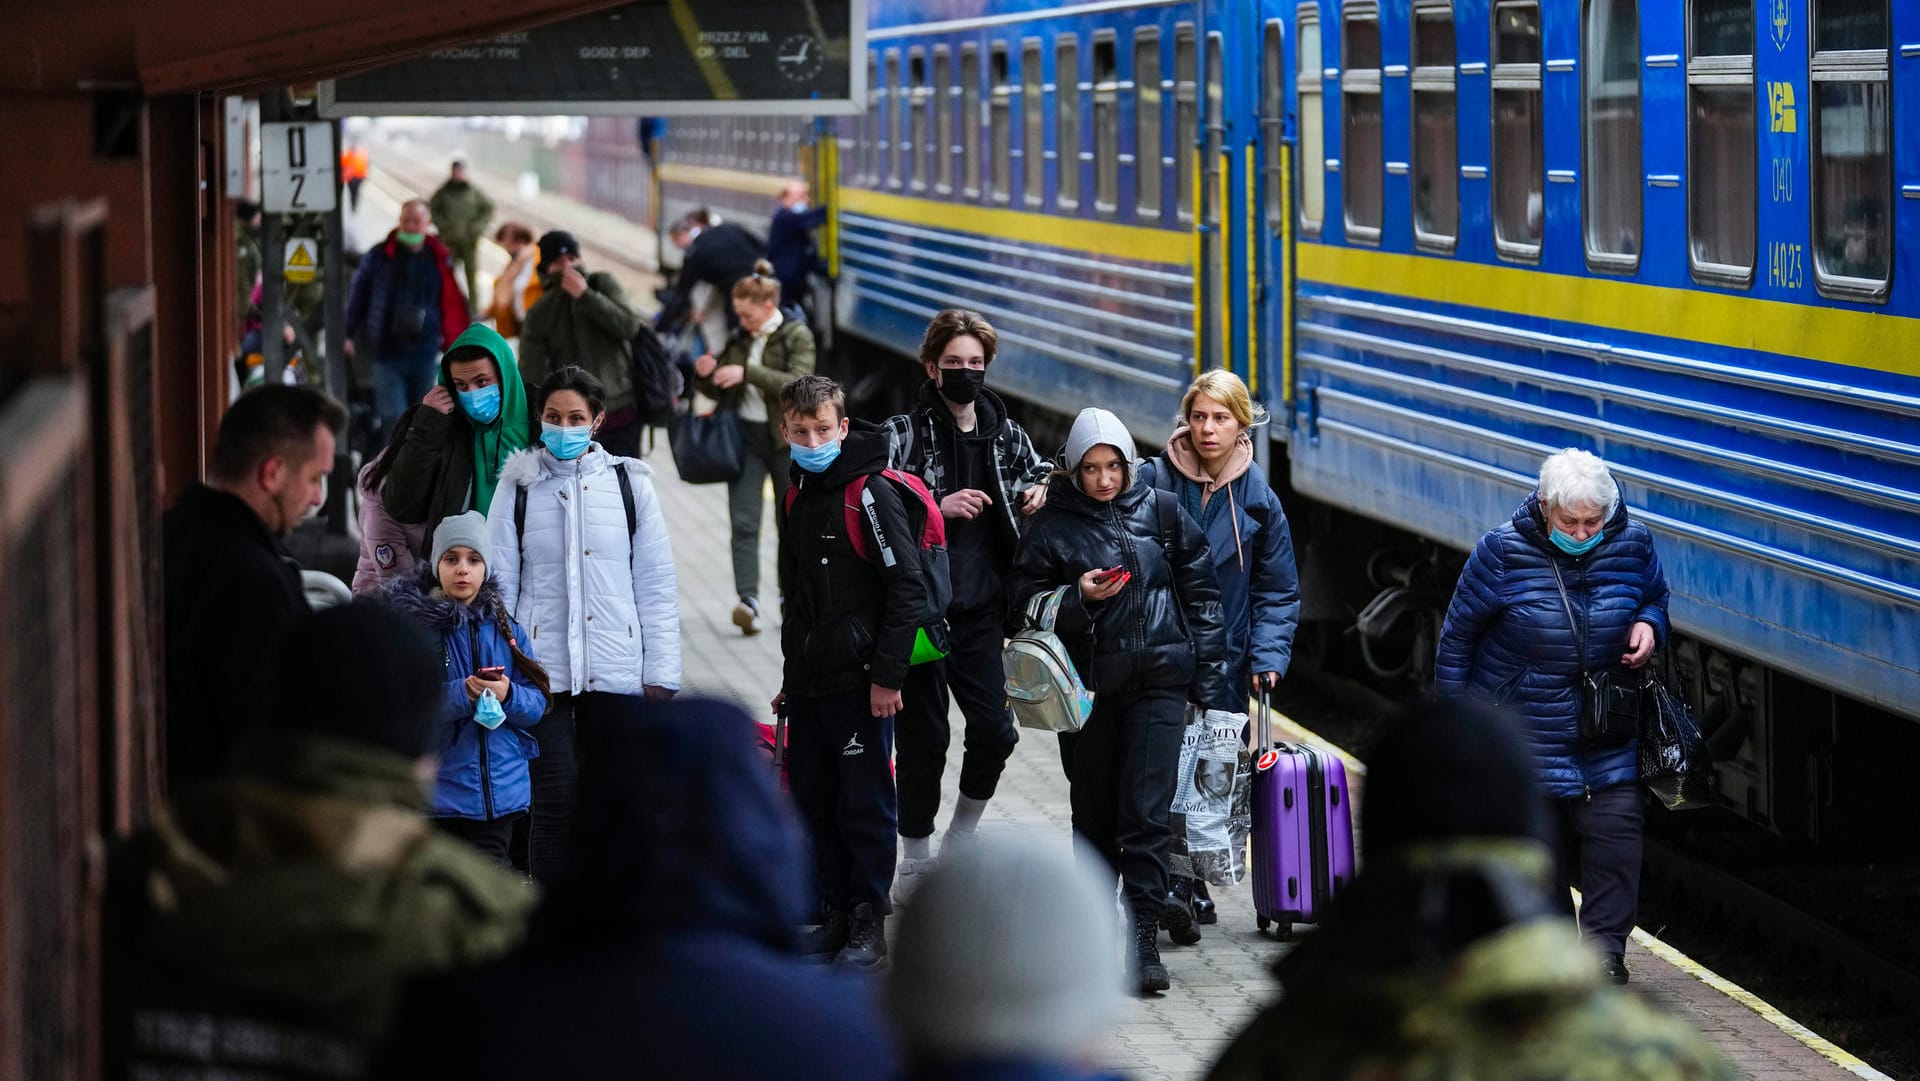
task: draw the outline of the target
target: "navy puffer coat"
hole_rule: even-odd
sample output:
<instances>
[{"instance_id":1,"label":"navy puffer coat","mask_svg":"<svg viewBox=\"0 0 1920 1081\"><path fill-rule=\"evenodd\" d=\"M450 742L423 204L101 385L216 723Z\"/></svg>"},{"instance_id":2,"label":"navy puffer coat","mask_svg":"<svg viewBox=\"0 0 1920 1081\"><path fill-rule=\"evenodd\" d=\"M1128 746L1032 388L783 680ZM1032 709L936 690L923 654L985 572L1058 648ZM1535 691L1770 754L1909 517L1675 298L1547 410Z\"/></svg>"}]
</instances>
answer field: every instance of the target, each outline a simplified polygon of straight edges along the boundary
<instances>
[{"instance_id":1,"label":"navy puffer coat","mask_svg":"<svg viewBox=\"0 0 1920 1081\"><path fill-rule=\"evenodd\" d=\"M1435 686L1440 693L1477 694L1506 705L1522 719L1539 762L1542 780L1556 798L1569 798L1639 779L1635 742L1588 747L1578 743L1580 651L1552 570L1557 560L1573 610L1585 633L1588 669L1597 671L1619 664L1634 622L1648 622L1662 646L1668 637L1668 588L1647 527L1628 517L1623 501L1607 523L1605 539L1584 557L1571 557L1552 546L1538 496L1529 496L1509 522L1483 535L1464 568L1448 611L1438 651Z\"/></svg>"}]
</instances>

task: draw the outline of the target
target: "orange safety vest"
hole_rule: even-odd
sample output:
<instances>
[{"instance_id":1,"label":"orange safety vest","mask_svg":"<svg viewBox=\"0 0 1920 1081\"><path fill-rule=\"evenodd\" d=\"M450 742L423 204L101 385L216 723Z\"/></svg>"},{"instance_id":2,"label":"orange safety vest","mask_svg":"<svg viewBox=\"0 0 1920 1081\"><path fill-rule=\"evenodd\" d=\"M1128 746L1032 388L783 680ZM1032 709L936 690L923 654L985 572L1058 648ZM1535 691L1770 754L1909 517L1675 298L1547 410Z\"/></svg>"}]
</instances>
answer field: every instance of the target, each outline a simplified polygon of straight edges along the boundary
<instances>
[{"instance_id":1,"label":"orange safety vest","mask_svg":"<svg viewBox=\"0 0 1920 1081\"><path fill-rule=\"evenodd\" d=\"M364 148L354 147L343 152L341 159L342 174L346 180L364 180L368 174L369 162L368 153Z\"/></svg>"}]
</instances>

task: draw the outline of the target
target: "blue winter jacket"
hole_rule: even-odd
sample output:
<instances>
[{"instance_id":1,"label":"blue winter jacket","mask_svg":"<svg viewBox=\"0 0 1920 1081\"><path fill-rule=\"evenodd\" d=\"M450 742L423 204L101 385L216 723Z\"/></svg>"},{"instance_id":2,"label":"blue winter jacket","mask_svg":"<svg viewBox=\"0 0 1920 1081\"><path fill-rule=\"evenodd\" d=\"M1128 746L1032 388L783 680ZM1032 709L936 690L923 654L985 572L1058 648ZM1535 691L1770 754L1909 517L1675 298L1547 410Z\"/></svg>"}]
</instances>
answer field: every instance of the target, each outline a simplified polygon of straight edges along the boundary
<instances>
[{"instance_id":1,"label":"blue winter jacket","mask_svg":"<svg viewBox=\"0 0 1920 1081\"><path fill-rule=\"evenodd\" d=\"M1583 747L1578 739L1580 659L1576 635L1552 571L1557 562L1574 615L1582 622L1588 671L1617 667L1635 621L1651 624L1661 645L1667 640L1669 591L1648 529L1619 506L1606 525L1605 539L1584 557L1571 557L1552 547L1538 496L1530 496L1507 523L1485 534L1468 559L1448 610L1438 650L1435 689L1442 693L1481 695L1510 708L1522 719L1539 762L1542 778L1554 798L1569 798L1638 779L1636 742Z\"/></svg>"},{"instance_id":2,"label":"blue winter jacket","mask_svg":"<svg viewBox=\"0 0 1920 1081\"><path fill-rule=\"evenodd\" d=\"M530 760L539 754L538 743L528 731L545 715L549 700L516 668L499 620L505 620L514 640L531 659L532 644L524 629L506 617L497 586L490 576L470 605L461 604L439 593L430 567L421 575L393 579L382 591L391 604L443 638L446 670L437 747L441 759L432 801L431 815L488 821L531 808ZM491 732L473 720L475 706L465 691L465 679L480 667L505 666L514 689L504 705L505 721Z\"/></svg>"},{"instance_id":3,"label":"blue winter jacket","mask_svg":"<svg viewBox=\"0 0 1920 1081\"><path fill-rule=\"evenodd\" d=\"M1220 586L1226 631L1227 675L1242 695L1250 693L1252 673L1270 671L1287 674L1300 611L1299 583L1288 519L1263 470L1256 462L1201 506L1201 486L1172 465L1164 455L1142 463L1142 477L1150 484L1174 493L1206 534Z\"/></svg>"}]
</instances>

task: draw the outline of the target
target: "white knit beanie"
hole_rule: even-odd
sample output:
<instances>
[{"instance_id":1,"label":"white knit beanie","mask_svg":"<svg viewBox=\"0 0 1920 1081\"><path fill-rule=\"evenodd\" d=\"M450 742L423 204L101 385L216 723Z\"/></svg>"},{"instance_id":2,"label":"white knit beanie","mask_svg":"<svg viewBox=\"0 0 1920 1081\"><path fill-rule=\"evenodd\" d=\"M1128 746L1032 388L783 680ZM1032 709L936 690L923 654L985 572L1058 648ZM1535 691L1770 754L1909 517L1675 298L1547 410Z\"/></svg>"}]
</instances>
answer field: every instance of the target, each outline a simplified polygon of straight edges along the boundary
<instances>
[{"instance_id":1,"label":"white knit beanie","mask_svg":"<svg viewBox=\"0 0 1920 1081\"><path fill-rule=\"evenodd\" d=\"M1054 1061L1080 1058L1108 1032L1122 1000L1123 962L1120 953L1113 884L1088 868L1098 857L1077 853L1066 845L1018 838L984 837L930 874L901 918L888 987L889 1009L912 1056L938 1062L974 1062L1015 1058Z\"/></svg>"}]
</instances>

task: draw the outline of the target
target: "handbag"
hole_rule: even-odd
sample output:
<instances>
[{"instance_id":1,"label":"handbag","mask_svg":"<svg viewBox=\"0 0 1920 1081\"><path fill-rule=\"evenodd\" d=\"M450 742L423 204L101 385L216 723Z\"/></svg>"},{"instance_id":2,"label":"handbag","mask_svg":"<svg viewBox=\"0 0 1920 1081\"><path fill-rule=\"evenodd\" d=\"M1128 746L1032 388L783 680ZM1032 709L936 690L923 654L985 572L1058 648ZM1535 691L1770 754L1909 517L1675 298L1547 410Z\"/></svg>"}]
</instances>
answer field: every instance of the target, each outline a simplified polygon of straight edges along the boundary
<instances>
[{"instance_id":1,"label":"handbag","mask_svg":"<svg viewBox=\"0 0 1920 1081\"><path fill-rule=\"evenodd\" d=\"M1589 744L1625 742L1639 736L1643 703L1646 693L1645 673L1615 665L1595 672L1586 667L1588 655L1583 627L1573 611L1557 560L1550 563L1563 604L1576 638L1581 663L1578 690L1580 702L1579 737Z\"/></svg>"},{"instance_id":2,"label":"handbag","mask_svg":"<svg viewBox=\"0 0 1920 1081\"><path fill-rule=\"evenodd\" d=\"M1247 845L1251 830L1251 799L1252 757L1241 736L1248 726L1247 714L1199 709L1190 705L1176 778L1176 789L1169 816L1173 839L1169 862L1171 873L1225 887L1237 885L1247 874Z\"/></svg>"},{"instance_id":3,"label":"handbag","mask_svg":"<svg viewBox=\"0 0 1920 1081\"><path fill-rule=\"evenodd\" d=\"M716 410L704 413L689 410L676 415L669 424L669 444L676 468L682 480L690 484L727 483L739 478L743 467L743 440L738 413L730 410Z\"/></svg>"},{"instance_id":4,"label":"handbag","mask_svg":"<svg viewBox=\"0 0 1920 1081\"><path fill-rule=\"evenodd\" d=\"M1715 776L1710 752L1703 735L1683 701L1656 678L1648 681L1652 708L1646 711L1638 751L1641 778L1651 793L1671 811L1694 810L1713 804Z\"/></svg>"}]
</instances>

